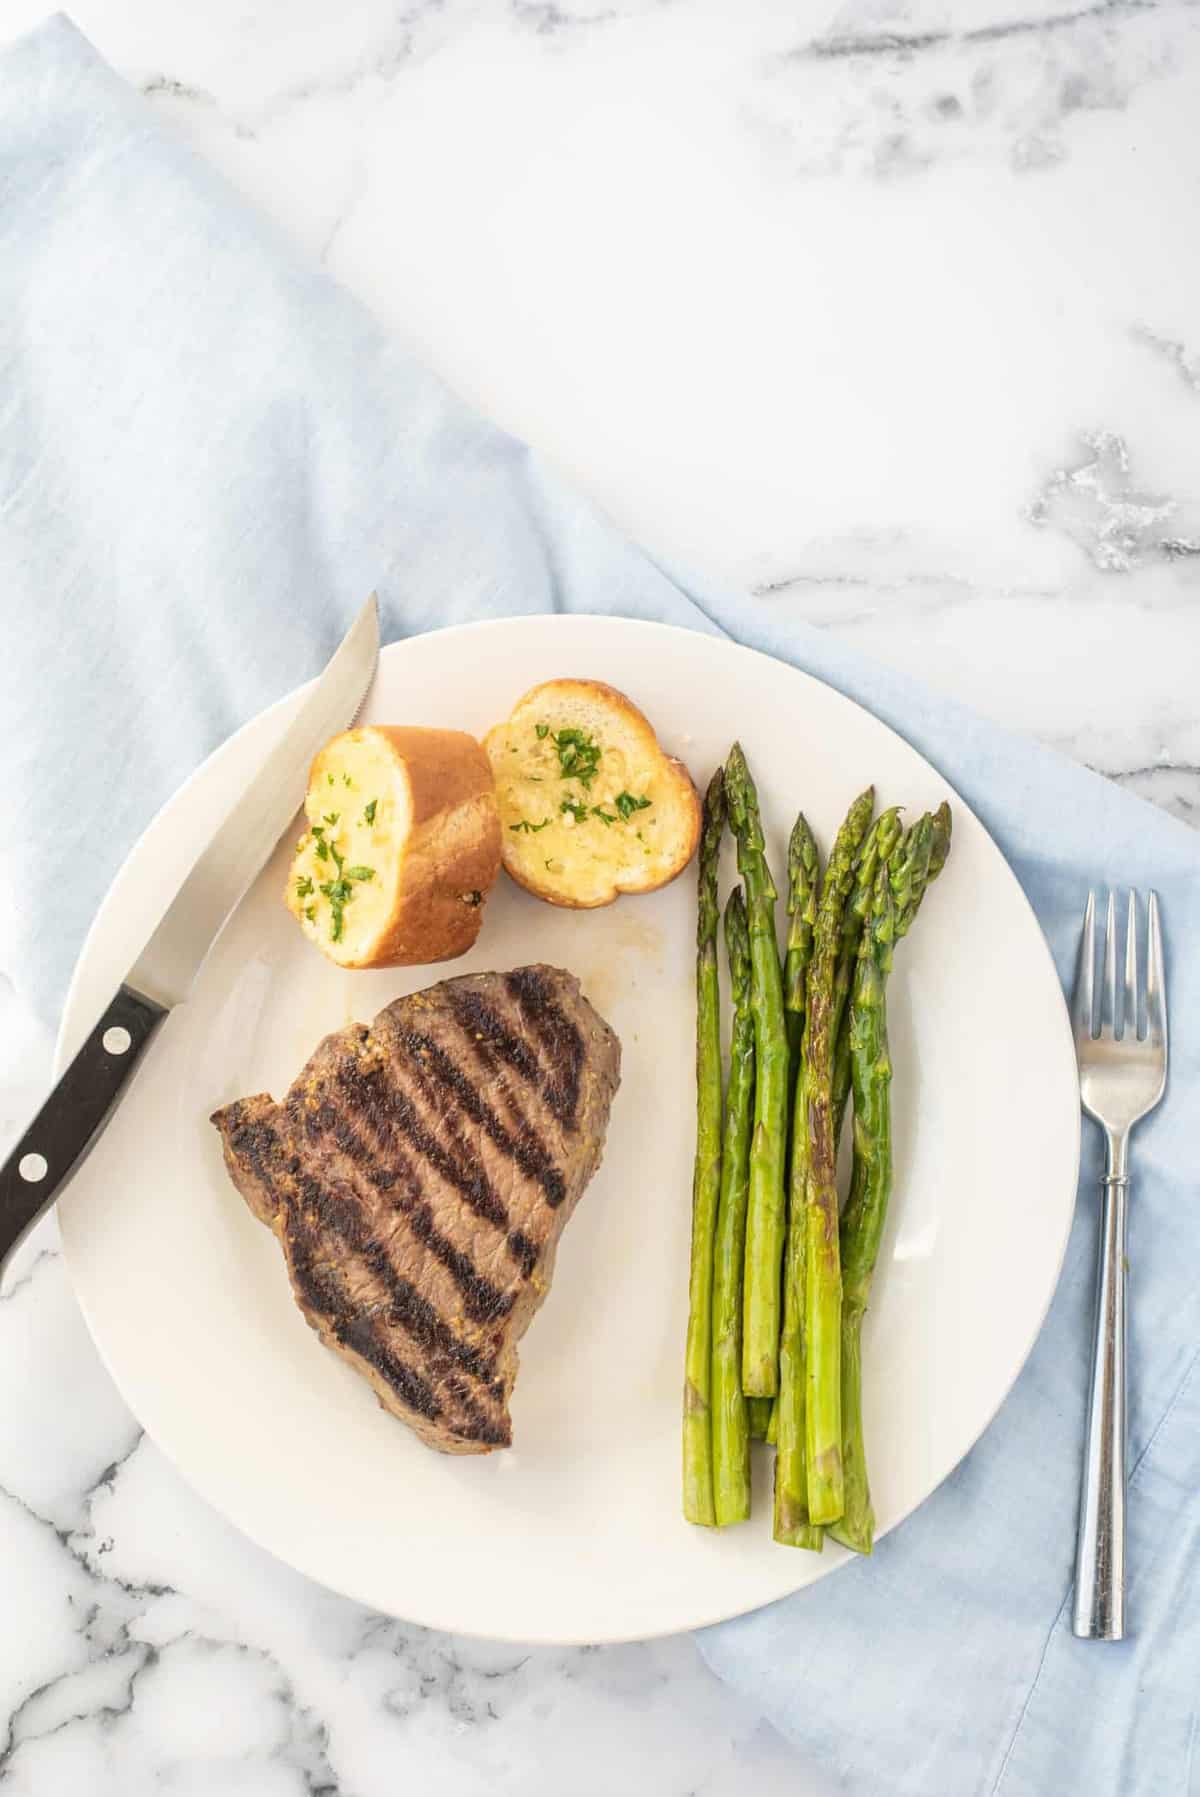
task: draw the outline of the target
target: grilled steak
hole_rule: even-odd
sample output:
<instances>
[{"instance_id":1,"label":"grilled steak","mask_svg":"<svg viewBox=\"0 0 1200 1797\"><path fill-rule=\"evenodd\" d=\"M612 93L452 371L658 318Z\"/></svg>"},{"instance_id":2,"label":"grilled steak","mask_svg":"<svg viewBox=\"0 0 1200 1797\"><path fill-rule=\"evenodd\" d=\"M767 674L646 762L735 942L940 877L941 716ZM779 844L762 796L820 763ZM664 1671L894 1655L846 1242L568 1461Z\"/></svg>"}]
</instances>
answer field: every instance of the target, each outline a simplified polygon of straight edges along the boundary
<instances>
[{"instance_id":1,"label":"grilled steak","mask_svg":"<svg viewBox=\"0 0 1200 1797\"><path fill-rule=\"evenodd\" d=\"M410 1424L427 1443L447 1453L480 1453L512 1442L508 1401L518 1366L517 1344L549 1289L558 1239L601 1156L611 1102L619 1081L620 1044L568 973L545 965L451 979L385 1007L370 1025L353 1025L324 1039L280 1105L260 1094L215 1112L229 1175L255 1214L277 1234L283 1248L296 1300L319 1337L369 1379L384 1407Z\"/></svg>"}]
</instances>

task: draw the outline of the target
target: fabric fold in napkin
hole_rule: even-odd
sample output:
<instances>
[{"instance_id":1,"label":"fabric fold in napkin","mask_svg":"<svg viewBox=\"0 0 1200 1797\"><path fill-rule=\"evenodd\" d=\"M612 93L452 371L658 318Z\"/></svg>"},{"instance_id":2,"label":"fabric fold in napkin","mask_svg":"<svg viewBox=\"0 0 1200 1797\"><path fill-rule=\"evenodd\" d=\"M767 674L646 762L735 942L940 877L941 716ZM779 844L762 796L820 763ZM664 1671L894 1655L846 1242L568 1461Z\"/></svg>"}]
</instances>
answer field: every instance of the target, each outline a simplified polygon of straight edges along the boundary
<instances>
[{"instance_id":1,"label":"fabric fold in napkin","mask_svg":"<svg viewBox=\"0 0 1200 1797\"><path fill-rule=\"evenodd\" d=\"M1130 1639L1116 1647L1074 1641L1069 1602L1096 1226L1094 1131L1086 1133L1084 1192L1052 1313L1017 1388L980 1444L926 1506L861 1561L807 1592L702 1637L709 1663L758 1702L835 1788L869 1797L1045 1797L1049 1793L1150 1797L1193 1789L1200 1631L1200 1206L1194 1170L1200 964L1195 949L1200 845L1193 833L1093 776L1006 734L757 602L702 588L631 547L523 446L479 419L317 269L306 264L203 163L171 138L66 20L59 17L0 55L0 581L6 630L0 677L6 768L3 971L47 1016L55 1014L90 917L130 845L158 806L232 728L321 667L365 593L377 587L389 638L465 619L561 609L645 616L724 633L800 665L867 705L935 761L996 835L1025 887L1066 976L1088 885L1114 879L1160 890L1167 929L1173 1060L1168 1100L1138 1134L1131 1219L1133 1339ZM1027 1177L1017 1118L1010 1138L978 1145Z\"/></svg>"}]
</instances>

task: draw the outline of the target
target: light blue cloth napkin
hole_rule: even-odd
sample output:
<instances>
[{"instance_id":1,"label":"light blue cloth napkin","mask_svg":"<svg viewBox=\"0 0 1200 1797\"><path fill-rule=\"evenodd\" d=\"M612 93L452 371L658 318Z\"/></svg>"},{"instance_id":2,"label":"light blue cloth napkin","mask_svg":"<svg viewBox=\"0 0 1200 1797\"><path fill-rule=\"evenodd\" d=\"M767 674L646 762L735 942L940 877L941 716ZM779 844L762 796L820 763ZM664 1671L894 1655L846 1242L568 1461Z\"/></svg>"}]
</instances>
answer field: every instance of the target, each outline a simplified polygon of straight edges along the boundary
<instances>
[{"instance_id":1,"label":"light blue cloth napkin","mask_svg":"<svg viewBox=\"0 0 1200 1797\"><path fill-rule=\"evenodd\" d=\"M700 588L626 543L525 448L478 419L319 271L304 264L193 155L173 142L67 21L56 19L0 57L0 688L6 808L0 887L15 921L0 934L6 973L52 1015L91 914L135 836L177 785L239 722L319 669L367 590L378 588L389 638L469 618L561 609L655 617L731 635L803 666L869 706L939 764L1007 850L1067 974L1087 885L1114 876L1159 888L1167 921L1173 1033L1173 1089L1138 1139L1131 1233L1133 1318L1130 1640L1117 1647L1076 1643L1067 1619L1097 1212L1087 1186L1052 1314L1017 1389L977 1449L927 1505L864 1561L808 1592L703 1637L710 1664L753 1697L838 1788L872 1797L1106 1797L1200 1792L1194 1756L1200 1653L1200 1194L1195 1189L1200 961L1195 951L1200 844L1189 831L1095 778L848 654L834 638L780 622L770 605ZM1019 1135L978 1146L1025 1172ZM1088 1130L1085 1173L1097 1174L1097 1144Z\"/></svg>"}]
</instances>

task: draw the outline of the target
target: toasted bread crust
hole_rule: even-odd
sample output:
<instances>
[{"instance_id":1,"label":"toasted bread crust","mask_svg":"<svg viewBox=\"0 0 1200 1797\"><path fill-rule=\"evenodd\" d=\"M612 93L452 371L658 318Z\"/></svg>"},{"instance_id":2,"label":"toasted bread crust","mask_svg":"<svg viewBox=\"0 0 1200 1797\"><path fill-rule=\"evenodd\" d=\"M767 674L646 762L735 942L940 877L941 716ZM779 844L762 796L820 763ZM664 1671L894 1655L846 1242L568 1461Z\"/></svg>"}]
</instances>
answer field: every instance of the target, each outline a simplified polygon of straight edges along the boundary
<instances>
[{"instance_id":1,"label":"toasted bread crust","mask_svg":"<svg viewBox=\"0 0 1200 1797\"><path fill-rule=\"evenodd\" d=\"M399 726L376 726L377 734L388 738L403 766L412 804L413 824L390 919L369 959L346 964L373 967L425 964L456 958L472 947L481 930L487 897L498 875L501 861L500 826L491 769L478 742L467 733Z\"/></svg>"}]
</instances>

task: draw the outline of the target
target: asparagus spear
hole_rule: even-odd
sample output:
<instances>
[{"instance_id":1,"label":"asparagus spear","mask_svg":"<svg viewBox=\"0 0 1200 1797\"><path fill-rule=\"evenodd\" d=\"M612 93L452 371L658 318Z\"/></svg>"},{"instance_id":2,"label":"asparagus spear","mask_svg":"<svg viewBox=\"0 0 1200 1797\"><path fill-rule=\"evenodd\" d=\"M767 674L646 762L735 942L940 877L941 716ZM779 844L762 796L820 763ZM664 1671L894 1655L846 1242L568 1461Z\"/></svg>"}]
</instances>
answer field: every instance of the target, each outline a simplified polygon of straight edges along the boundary
<instances>
[{"instance_id":1,"label":"asparagus spear","mask_svg":"<svg viewBox=\"0 0 1200 1797\"><path fill-rule=\"evenodd\" d=\"M926 814L904 834L894 853L885 858L891 859L893 887L897 902L895 934L897 940L908 932L927 888L940 872L949 853L951 837L951 815L949 805L944 801L936 813ZM851 1089L851 1059L848 1014L841 1018L835 1057L834 1082L834 1120L835 1140L840 1140L845 1111Z\"/></svg>"},{"instance_id":2,"label":"asparagus spear","mask_svg":"<svg viewBox=\"0 0 1200 1797\"><path fill-rule=\"evenodd\" d=\"M928 887L942 871L951 849L952 819L949 805L944 801L936 812L924 814L905 836L902 855L893 866L892 877L893 892L896 902L896 940L900 940L910 929Z\"/></svg>"},{"instance_id":3,"label":"asparagus spear","mask_svg":"<svg viewBox=\"0 0 1200 1797\"><path fill-rule=\"evenodd\" d=\"M875 877L879 865L889 860L905 834L899 818L899 807L892 807L880 814L871 825L863 840L854 869L854 881L844 907L834 984L834 1029L839 1035L845 1017L856 966L858 948L865 920L871 908Z\"/></svg>"},{"instance_id":4,"label":"asparagus spear","mask_svg":"<svg viewBox=\"0 0 1200 1797\"><path fill-rule=\"evenodd\" d=\"M750 1437L756 1440L770 1440L769 1428L771 1417L776 1400L764 1397L746 1398Z\"/></svg>"},{"instance_id":5,"label":"asparagus spear","mask_svg":"<svg viewBox=\"0 0 1200 1797\"><path fill-rule=\"evenodd\" d=\"M950 851L952 838L952 813L948 801L943 801L936 812L932 814L933 836L931 855L927 871L926 886L936 879L943 869Z\"/></svg>"},{"instance_id":6,"label":"asparagus spear","mask_svg":"<svg viewBox=\"0 0 1200 1797\"><path fill-rule=\"evenodd\" d=\"M903 854L893 869L879 868L861 944L850 1005L850 1039L854 1102L854 1160L850 1194L841 1224L843 1286L842 1351L844 1511L831 1531L842 1544L867 1555L872 1551L874 1528L863 1433L861 1369L861 1330L889 1203L892 1179L890 1094L892 1072L886 1028L886 982L891 969L894 940L910 928L926 886L943 868L950 847L950 809L944 804L934 816L922 819L906 836Z\"/></svg>"},{"instance_id":7,"label":"asparagus spear","mask_svg":"<svg viewBox=\"0 0 1200 1797\"><path fill-rule=\"evenodd\" d=\"M905 834L900 851L889 870L896 915L896 939L908 932L923 897L928 881L934 843L934 823L932 814L925 813Z\"/></svg>"},{"instance_id":8,"label":"asparagus spear","mask_svg":"<svg viewBox=\"0 0 1200 1797\"><path fill-rule=\"evenodd\" d=\"M842 1514L843 1500L840 1348L841 1285L836 1174L836 1141L833 1134L834 988L844 907L853 885L856 857L869 825L875 797L870 787L853 802L835 840L824 879L816 921L813 959L809 970L802 1066L807 1134L804 1324L806 1364L805 1397L809 1516L811 1523L831 1523ZM783 1438L784 1418L781 1406L778 1431Z\"/></svg>"},{"instance_id":9,"label":"asparagus spear","mask_svg":"<svg viewBox=\"0 0 1200 1797\"><path fill-rule=\"evenodd\" d=\"M891 864L891 881L896 910L895 938L898 942L909 931L928 887L942 871L950 851L952 831L952 818L949 803L943 802L936 812L924 814L905 834L900 853Z\"/></svg>"},{"instance_id":10,"label":"asparagus spear","mask_svg":"<svg viewBox=\"0 0 1200 1797\"><path fill-rule=\"evenodd\" d=\"M861 1328L891 1189L892 1171L890 1112L891 1064L887 1039L885 995L898 913L886 867L879 868L858 955L851 1004L850 1035L854 1101L854 1161L850 1194L842 1224L842 1373L844 1504L842 1517L831 1525L831 1534L844 1545L864 1554L872 1550L874 1521L866 1469L862 1419Z\"/></svg>"},{"instance_id":11,"label":"asparagus spear","mask_svg":"<svg viewBox=\"0 0 1200 1797\"><path fill-rule=\"evenodd\" d=\"M800 812L793 827L788 847L788 892L786 906L789 919L784 976L784 1002L793 1078L798 1064L803 1032L805 980L811 958L819 883L819 855L815 839L804 815Z\"/></svg>"},{"instance_id":12,"label":"asparagus spear","mask_svg":"<svg viewBox=\"0 0 1200 1797\"><path fill-rule=\"evenodd\" d=\"M782 1543L820 1551L823 1532L809 1522L805 1425L804 1305L806 1173L808 1168L806 1082L802 1048L807 974L813 951L818 899L819 861L815 842L803 814L798 817L789 846L789 888L787 906L791 921L785 970L785 1001L790 1029L794 1029L793 1092L788 1228L783 1272L783 1312L780 1342L780 1385L767 1435L777 1443L774 1495L774 1538Z\"/></svg>"},{"instance_id":13,"label":"asparagus spear","mask_svg":"<svg viewBox=\"0 0 1200 1797\"><path fill-rule=\"evenodd\" d=\"M771 1420L776 1446L773 1536L779 1543L821 1551L824 1531L810 1520L807 1450L806 1407L805 1300L807 1281L807 1198L810 1163L808 1126L808 1073L806 1057L802 1051L796 1079L790 1177L789 1225L784 1260L783 1316L780 1343L780 1385Z\"/></svg>"},{"instance_id":14,"label":"asparagus spear","mask_svg":"<svg viewBox=\"0 0 1200 1797\"><path fill-rule=\"evenodd\" d=\"M746 1235L744 1282L743 1389L747 1396L772 1396L777 1388L781 1298L780 1285L785 1229L784 1185L787 1121L788 1053L775 916L776 890L768 867L756 791L742 748L735 742L724 770L730 823L737 839L738 863L745 891L751 958L751 998L755 1027L756 1081Z\"/></svg>"},{"instance_id":15,"label":"asparagus spear","mask_svg":"<svg viewBox=\"0 0 1200 1797\"><path fill-rule=\"evenodd\" d=\"M794 1024L799 1020L802 1043L805 981L812 952L817 903L819 867L816 846L801 813L789 847L789 914L791 918L784 986L790 1038L794 1045ZM849 934L844 920L838 960L838 984L848 992L857 940L868 903L883 830L883 850L890 855L899 832L898 813L893 809L871 824L857 857L855 885L848 900ZM803 1302L803 1262L785 1262L783 1333L781 1337L781 1387L784 1377L782 1339L791 1332L793 1345L789 1348L802 1370ZM800 1085L800 1053L793 1047L792 1190L804 1203L806 1109ZM849 1049L845 1053L845 1092L839 1108L837 1098L840 1056L845 1036L842 1000L836 1005L841 1024L837 1031L838 1049L835 1056L835 1142L840 1141L842 1112L849 1092ZM773 1445L778 1443L780 1397L776 1396L765 1438ZM805 1473L799 1445L790 1450L797 1456L792 1476L797 1494ZM803 1397L792 1397L799 1428L803 1426ZM788 1319L788 1290L793 1293L800 1308ZM795 1247L800 1256L805 1253L803 1221ZM805 834L811 843L811 856L802 850ZM788 1253L794 1245L789 1231ZM806 888L798 890L798 881L806 882Z\"/></svg>"},{"instance_id":16,"label":"asparagus spear","mask_svg":"<svg viewBox=\"0 0 1200 1797\"><path fill-rule=\"evenodd\" d=\"M840 1142L843 1115L850 1088L848 1029L848 1003L864 920L870 909L875 875L880 861L890 859L904 835L897 806L883 813L870 825L856 860L853 885L844 910L835 977L834 1024L835 1033L834 1094L835 1141Z\"/></svg>"},{"instance_id":17,"label":"asparagus spear","mask_svg":"<svg viewBox=\"0 0 1200 1797\"><path fill-rule=\"evenodd\" d=\"M725 908L725 927L733 1008L729 1079L726 1091L719 1204L714 1245L712 1369L712 1443L715 1520L719 1527L749 1518L751 1501L748 1402L741 1389L743 1267L754 1085L754 1024L750 999L751 977L749 935L742 889L736 887Z\"/></svg>"},{"instance_id":18,"label":"asparagus spear","mask_svg":"<svg viewBox=\"0 0 1200 1797\"><path fill-rule=\"evenodd\" d=\"M717 887L719 854L725 819L724 773L718 768L705 794L699 860L697 931L697 1028L696 1051L697 1125L693 1191L691 1258L683 1408L683 1509L687 1521L711 1527L715 1522L710 1403L713 1261L713 1243L721 1170L722 1059L721 1054L717 946L719 918Z\"/></svg>"}]
</instances>

